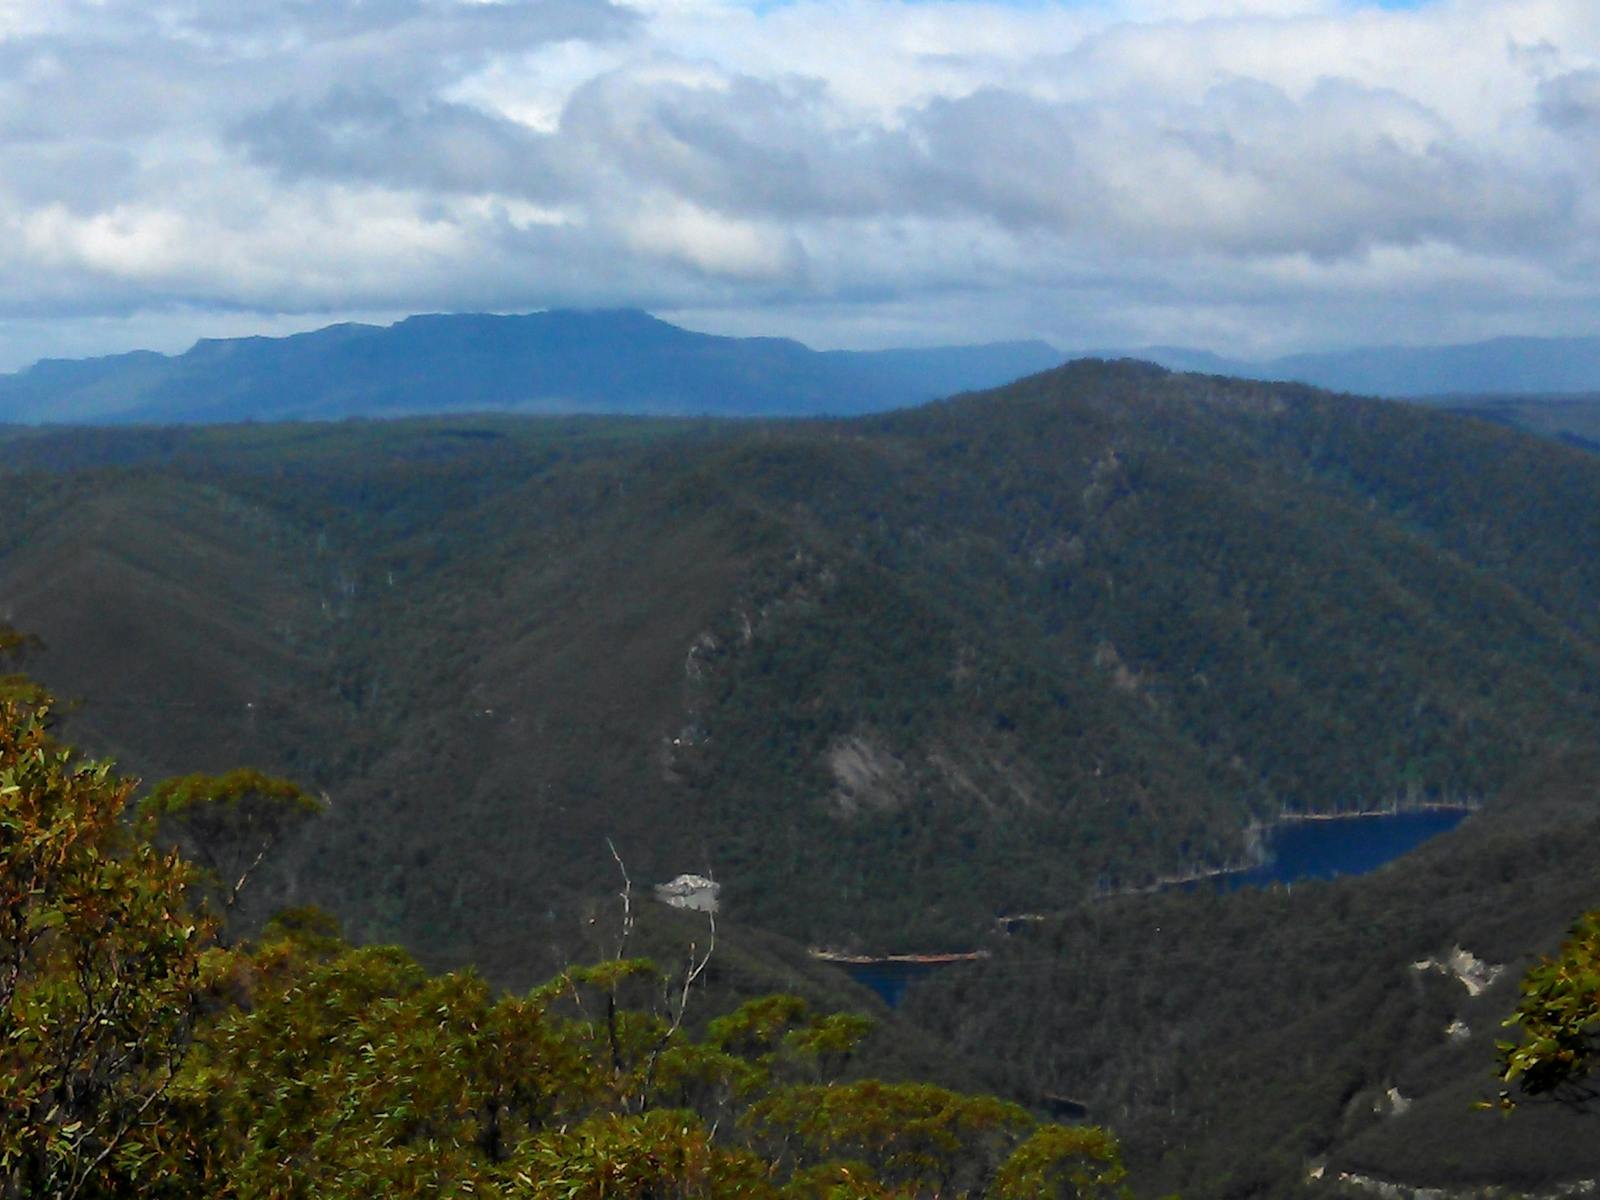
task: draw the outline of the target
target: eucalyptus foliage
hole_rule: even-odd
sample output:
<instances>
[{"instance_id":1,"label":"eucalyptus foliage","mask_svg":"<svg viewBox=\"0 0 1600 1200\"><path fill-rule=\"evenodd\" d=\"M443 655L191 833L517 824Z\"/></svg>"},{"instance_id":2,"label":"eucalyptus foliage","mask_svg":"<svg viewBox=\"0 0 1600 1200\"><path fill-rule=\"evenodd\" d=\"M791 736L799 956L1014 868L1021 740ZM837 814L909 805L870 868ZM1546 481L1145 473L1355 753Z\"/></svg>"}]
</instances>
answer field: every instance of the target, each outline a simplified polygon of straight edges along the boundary
<instances>
[{"instance_id":1,"label":"eucalyptus foliage","mask_svg":"<svg viewBox=\"0 0 1600 1200\"><path fill-rule=\"evenodd\" d=\"M1556 955L1544 958L1527 972L1521 983L1521 1000L1506 1025L1521 1026L1521 1040L1499 1042L1502 1078L1508 1083L1517 1083L1526 1095L1551 1097L1568 1103L1589 1104L1600 1098L1600 1082L1594 1078L1600 1063L1600 908L1581 916Z\"/></svg>"},{"instance_id":2,"label":"eucalyptus foliage","mask_svg":"<svg viewBox=\"0 0 1600 1200\"><path fill-rule=\"evenodd\" d=\"M855 1197L1024 1197L1115 1195L1122 1175L1115 1144L1104 1132L1042 1125L1015 1104L920 1083L835 1080L871 1027L863 1017L817 1014L795 997L764 997L711 1021L698 1039L684 1030L692 982L628 957L570 969L524 995L500 994L473 971L433 975L397 946L350 946L318 910L283 912L251 943L225 946L206 915L208 875L144 839L159 817L204 820L204 837L256 862L264 827L311 810L300 792L251 773L179 781L156 791L137 824L123 819L134 785L104 764L83 763L51 736L48 701L0 700L0 1198L227 1197L239 1200L362 1200L374 1196L504 1196L532 1200Z\"/></svg>"}]
</instances>

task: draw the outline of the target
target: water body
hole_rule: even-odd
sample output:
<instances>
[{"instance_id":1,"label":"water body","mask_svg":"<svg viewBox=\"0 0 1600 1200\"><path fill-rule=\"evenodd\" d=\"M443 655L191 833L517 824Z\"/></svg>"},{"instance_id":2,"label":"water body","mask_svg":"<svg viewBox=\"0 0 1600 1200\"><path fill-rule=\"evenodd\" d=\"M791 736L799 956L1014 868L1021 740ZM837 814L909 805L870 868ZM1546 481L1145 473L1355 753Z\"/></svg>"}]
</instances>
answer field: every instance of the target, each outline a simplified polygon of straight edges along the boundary
<instances>
[{"instance_id":1,"label":"water body","mask_svg":"<svg viewBox=\"0 0 1600 1200\"><path fill-rule=\"evenodd\" d=\"M1434 836L1455 828L1469 814L1463 810L1432 809L1333 819L1293 820L1277 824L1267 832L1267 862L1248 870L1220 875L1204 882L1230 891L1245 887L1258 887L1365 874L1398 858Z\"/></svg>"},{"instance_id":2,"label":"water body","mask_svg":"<svg viewBox=\"0 0 1600 1200\"><path fill-rule=\"evenodd\" d=\"M908 986L914 981L948 964L904 962L890 962L855 964L846 964L845 969L854 981L873 990L891 1008L896 1007L902 999Z\"/></svg>"},{"instance_id":3,"label":"water body","mask_svg":"<svg viewBox=\"0 0 1600 1200\"><path fill-rule=\"evenodd\" d=\"M1455 828L1469 814L1464 810L1430 809L1415 811L1331 819L1291 820L1274 825L1266 834L1267 861L1260 866L1176 885L1188 890L1208 886L1226 891L1366 874L1407 853L1430 838ZM910 984L947 963L878 962L844 966L854 981L872 989L892 1008L898 1005Z\"/></svg>"}]
</instances>

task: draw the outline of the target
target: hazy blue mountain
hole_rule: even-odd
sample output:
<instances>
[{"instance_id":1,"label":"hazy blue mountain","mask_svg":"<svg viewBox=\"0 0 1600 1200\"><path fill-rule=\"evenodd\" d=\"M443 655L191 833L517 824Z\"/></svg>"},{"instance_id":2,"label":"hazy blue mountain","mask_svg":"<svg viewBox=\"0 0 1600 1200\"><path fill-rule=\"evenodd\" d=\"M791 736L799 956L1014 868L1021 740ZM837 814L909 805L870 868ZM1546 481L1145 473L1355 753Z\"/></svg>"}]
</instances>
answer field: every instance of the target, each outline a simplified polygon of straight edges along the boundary
<instances>
[{"instance_id":1,"label":"hazy blue mountain","mask_svg":"<svg viewBox=\"0 0 1600 1200\"><path fill-rule=\"evenodd\" d=\"M787 339L723 337L690 332L635 310L551 312L518 316L418 315L388 327L343 324L292 337L203 340L181 356L144 352L80 361L47 360L0 380L0 422L163 423L381 416L475 410L570 413L713 414L723 416L849 414L896 408L964 390L993 386L1058 364L1064 356L1043 341L864 353L816 351Z\"/></svg>"},{"instance_id":2,"label":"hazy blue mountain","mask_svg":"<svg viewBox=\"0 0 1600 1200\"><path fill-rule=\"evenodd\" d=\"M1338 391L1398 398L1469 394L1575 393L1600 391L1600 338L1505 337L1476 343L1429 347L1362 347L1344 351L1293 355L1258 361L1225 358L1205 351L1171 346L1144 347L1128 353L1171 368L1267 380L1304 382Z\"/></svg>"}]
</instances>

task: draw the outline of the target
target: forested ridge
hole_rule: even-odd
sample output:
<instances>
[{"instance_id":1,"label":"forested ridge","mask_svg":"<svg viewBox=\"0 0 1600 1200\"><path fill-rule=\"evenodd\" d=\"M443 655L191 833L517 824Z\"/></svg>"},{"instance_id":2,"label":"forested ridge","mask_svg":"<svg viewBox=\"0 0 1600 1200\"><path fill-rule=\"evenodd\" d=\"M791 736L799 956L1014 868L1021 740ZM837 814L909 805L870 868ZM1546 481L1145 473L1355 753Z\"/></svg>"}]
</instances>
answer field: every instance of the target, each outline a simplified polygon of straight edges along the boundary
<instances>
[{"instance_id":1,"label":"forested ridge","mask_svg":"<svg viewBox=\"0 0 1600 1200\"><path fill-rule=\"evenodd\" d=\"M758 424L483 417L321 425L10 431L0 445L15 520L0 531L0 615L43 635L32 669L61 695L65 735L148 779L248 764L300 780L329 810L254 882L235 919L254 929L277 907L317 902L338 914L358 945L401 941L433 969L476 965L494 985L526 990L604 953L617 899L613 843L638 886L699 870L723 883L722 947L701 986L724 1009L767 989L799 990L815 1010L875 1007L803 948L988 949L991 959L920 984L869 1060L885 1074L999 1093L1033 1110L1070 1096L1125 1136L1137 1188L1238 1196L1297 1191L1316 1166L1420 1183L1551 1185L1594 1167L1535 1112L1480 1138L1469 1105L1495 1091L1493 1031L1512 1005L1504 985L1457 1012L1450 982L1411 969L1460 945L1514 968L1593 901L1594 738L1600 715L1600 458L1469 418L1278 385L1171 374L1142 364L1083 362L988 393L864 420ZM1124 895L1163 876L1240 861L1253 825L1281 814L1446 801L1487 807L1405 870L1282 893ZM675 963L693 929L653 909L634 935ZM1391 1087L1417 1102L1402 1118L1380 1110ZM1037 915L1008 939L996 916Z\"/></svg>"},{"instance_id":2,"label":"forested ridge","mask_svg":"<svg viewBox=\"0 0 1600 1200\"><path fill-rule=\"evenodd\" d=\"M1494 1051L1518 997L1516 981L1538 952L1550 952L1573 915L1594 905L1598 884L1592 849L1600 837L1599 764L1591 753L1563 760L1520 780L1479 815L1373 875L1266 890L1168 892L1086 905L1012 936L991 938L985 962L945 970L909 992L905 1016L991 1064L995 1084L1018 1094L1068 1094L1126 1134L1139 1190L1209 1197L1297 1193L1313 1168L1330 1182L1342 1173L1471 1193L1488 1183L1527 1192L1600 1175L1600 1144L1592 1135L1593 1113L1551 1102L1523 1108L1512 1121L1476 1107L1500 1094ZM1482 965L1470 988L1448 968L1453 960Z\"/></svg>"},{"instance_id":3,"label":"forested ridge","mask_svg":"<svg viewBox=\"0 0 1600 1200\"><path fill-rule=\"evenodd\" d=\"M150 776L248 762L303 779L335 801L327 833L290 872L290 892L340 910L360 937L402 938L437 960L520 967L556 938L526 917L581 909L612 835L645 877L712 870L735 916L804 940L881 949L946 949L976 938L998 912L1055 910L1164 875L1239 860L1251 820L1418 800L1482 800L1559 744L1592 739L1597 717L1600 465L1590 456L1464 419L1290 388L1089 362L990 393L875 419L766 425L513 419L26 433L5 444L17 512L0 564L7 609L45 638L37 671L62 694L83 699L73 735Z\"/></svg>"}]
</instances>

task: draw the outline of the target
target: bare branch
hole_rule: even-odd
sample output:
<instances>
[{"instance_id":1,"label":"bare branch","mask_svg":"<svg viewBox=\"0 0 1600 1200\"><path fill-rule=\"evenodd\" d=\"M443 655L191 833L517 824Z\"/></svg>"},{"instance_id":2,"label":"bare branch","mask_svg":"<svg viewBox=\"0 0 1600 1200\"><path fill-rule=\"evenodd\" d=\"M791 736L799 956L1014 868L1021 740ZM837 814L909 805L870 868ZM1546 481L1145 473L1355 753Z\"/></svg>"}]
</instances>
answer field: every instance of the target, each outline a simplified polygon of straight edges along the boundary
<instances>
[{"instance_id":1,"label":"bare branch","mask_svg":"<svg viewBox=\"0 0 1600 1200\"><path fill-rule=\"evenodd\" d=\"M624 863L612 840L608 837L606 841L613 858L617 865L623 881L623 888L620 894L623 905L623 919L616 952L614 956L618 961L623 958L628 940L634 928L634 916L631 903L631 881Z\"/></svg>"},{"instance_id":2,"label":"bare branch","mask_svg":"<svg viewBox=\"0 0 1600 1200\"><path fill-rule=\"evenodd\" d=\"M689 948L688 961L677 1010L667 1034L669 1038L681 1027L686 1011L691 988L705 971L715 950L716 942L715 911L708 911L709 938L704 955L696 960L696 945L692 942Z\"/></svg>"},{"instance_id":3,"label":"bare branch","mask_svg":"<svg viewBox=\"0 0 1600 1200\"><path fill-rule=\"evenodd\" d=\"M658 1061L662 1053L682 1027L686 1014L689 997L693 986L705 971L715 950L716 942L715 910L707 910L709 937L704 955L697 957L697 944L690 943L684 977L680 991L677 1008L673 1011L666 990L668 983L663 980L663 1005L667 1008L670 1019L668 1026L651 1048L647 1057L643 1092L640 1098L641 1112L650 1107Z\"/></svg>"}]
</instances>

